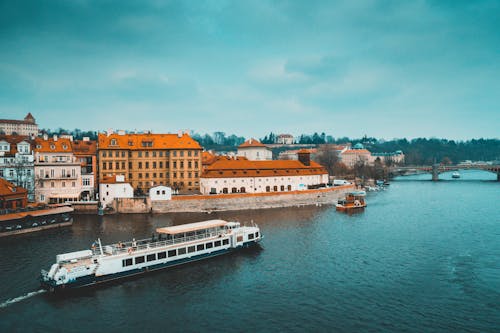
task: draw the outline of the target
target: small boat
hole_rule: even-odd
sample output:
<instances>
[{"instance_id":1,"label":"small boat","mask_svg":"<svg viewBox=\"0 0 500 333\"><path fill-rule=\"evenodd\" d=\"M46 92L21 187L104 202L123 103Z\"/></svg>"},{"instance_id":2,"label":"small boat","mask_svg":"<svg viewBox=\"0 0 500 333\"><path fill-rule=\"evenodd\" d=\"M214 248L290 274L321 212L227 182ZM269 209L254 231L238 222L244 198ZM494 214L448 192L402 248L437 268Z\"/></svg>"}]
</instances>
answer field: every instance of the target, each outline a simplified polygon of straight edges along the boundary
<instances>
[{"instance_id":1,"label":"small boat","mask_svg":"<svg viewBox=\"0 0 500 333\"><path fill-rule=\"evenodd\" d=\"M250 226L242 226L237 222L229 222L222 220L211 220L207 221L155 229L158 234L149 239L117 243L103 246L99 238L88 250L57 254L55 262L48 271L41 270L40 282L43 288L52 292L73 289L93 285L162 269L220 255L257 244L262 238L259 227L254 224Z\"/></svg>"},{"instance_id":2,"label":"small boat","mask_svg":"<svg viewBox=\"0 0 500 333\"><path fill-rule=\"evenodd\" d=\"M339 211L349 211L353 210L362 209L366 207L367 205L365 199L366 192L364 191L355 191L351 192L347 192L345 199L341 200L340 199L336 205L336 210Z\"/></svg>"},{"instance_id":3,"label":"small boat","mask_svg":"<svg viewBox=\"0 0 500 333\"><path fill-rule=\"evenodd\" d=\"M452 173L452 178L456 179L460 178L460 176L459 172L456 171Z\"/></svg>"}]
</instances>

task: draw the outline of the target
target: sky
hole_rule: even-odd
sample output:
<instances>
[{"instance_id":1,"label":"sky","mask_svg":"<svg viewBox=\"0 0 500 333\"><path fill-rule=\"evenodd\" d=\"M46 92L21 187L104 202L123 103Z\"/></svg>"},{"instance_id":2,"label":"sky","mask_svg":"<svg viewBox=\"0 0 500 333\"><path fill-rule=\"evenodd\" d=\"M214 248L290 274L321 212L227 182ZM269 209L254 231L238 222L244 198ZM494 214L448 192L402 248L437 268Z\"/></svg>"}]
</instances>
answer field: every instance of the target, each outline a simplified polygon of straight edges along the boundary
<instances>
[{"instance_id":1,"label":"sky","mask_svg":"<svg viewBox=\"0 0 500 333\"><path fill-rule=\"evenodd\" d=\"M176 132L182 128L204 134L218 131L250 137L262 137L270 132L294 134L324 132L333 136L392 138L436 137L453 139L500 138L500 1L422 0L404 1L347 0L343 1L167 1L149 0L93 1L89 0L37 1L0 1L0 119L21 119L30 111L42 128L151 130L157 133Z\"/></svg>"}]
</instances>

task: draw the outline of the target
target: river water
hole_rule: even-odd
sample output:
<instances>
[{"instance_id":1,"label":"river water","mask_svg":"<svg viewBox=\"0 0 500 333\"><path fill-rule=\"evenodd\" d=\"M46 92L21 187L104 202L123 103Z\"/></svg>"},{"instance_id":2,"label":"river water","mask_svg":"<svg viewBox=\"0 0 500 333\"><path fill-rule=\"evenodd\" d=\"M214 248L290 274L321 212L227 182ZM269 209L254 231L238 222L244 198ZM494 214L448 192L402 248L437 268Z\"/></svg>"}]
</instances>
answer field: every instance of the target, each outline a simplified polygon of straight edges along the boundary
<instances>
[{"instance_id":1,"label":"river water","mask_svg":"<svg viewBox=\"0 0 500 333\"><path fill-rule=\"evenodd\" d=\"M428 181L430 175L405 177L394 180L387 190L367 195L368 207L364 212L352 215L338 213L330 206L198 214L89 216L76 216L72 227L0 239L0 331L120 332L153 331L192 332L212 331L373 332L499 332L500 326L500 183L495 182L496 175L485 172L463 171L461 180L451 180L451 174L440 175L443 181L436 183ZM97 236L107 243L150 236L156 227L213 219L220 218L258 223L264 236L261 247L150 274L136 279L89 289L62 297L40 292L37 280L40 269L51 267L56 254L88 248Z\"/></svg>"}]
</instances>

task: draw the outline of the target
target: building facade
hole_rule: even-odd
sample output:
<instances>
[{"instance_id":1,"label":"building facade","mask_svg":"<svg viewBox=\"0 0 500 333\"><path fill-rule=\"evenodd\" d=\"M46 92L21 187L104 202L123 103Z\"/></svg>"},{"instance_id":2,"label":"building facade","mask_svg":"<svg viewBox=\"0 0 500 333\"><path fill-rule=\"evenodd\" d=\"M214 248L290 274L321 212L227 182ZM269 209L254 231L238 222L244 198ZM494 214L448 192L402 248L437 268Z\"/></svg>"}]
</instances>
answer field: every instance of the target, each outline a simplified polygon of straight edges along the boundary
<instances>
[{"instance_id":1,"label":"building facade","mask_svg":"<svg viewBox=\"0 0 500 333\"><path fill-rule=\"evenodd\" d=\"M99 198L100 206L104 208L112 203L115 198L133 198L134 194L134 190L130 184L125 181L125 176L121 175L116 175L112 176L107 176L101 179L99 186Z\"/></svg>"},{"instance_id":2,"label":"building facade","mask_svg":"<svg viewBox=\"0 0 500 333\"><path fill-rule=\"evenodd\" d=\"M237 150L237 156L244 157L249 160L257 161L262 160L272 160L272 152L267 146L263 144L259 141L255 139L251 138L239 146Z\"/></svg>"},{"instance_id":3,"label":"building facade","mask_svg":"<svg viewBox=\"0 0 500 333\"><path fill-rule=\"evenodd\" d=\"M195 193L199 191L199 183L202 167L202 149L198 142L191 138L187 133L169 134L127 134L120 132L118 133L101 133L98 137L98 158L99 180L106 176L123 175L126 182L130 183L137 192L147 193L151 187L162 185L171 187L178 193Z\"/></svg>"},{"instance_id":4,"label":"building facade","mask_svg":"<svg viewBox=\"0 0 500 333\"><path fill-rule=\"evenodd\" d=\"M27 190L21 187L16 185L9 182L4 179L0 178L0 210L9 209L13 210L26 207L27 203Z\"/></svg>"},{"instance_id":5,"label":"building facade","mask_svg":"<svg viewBox=\"0 0 500 333\"><path fill-rule=\"evenodd\" d=\"M26 117L22 120L18 120L0 119L0 134L7 135L35 136L39 135L38 134L38 126L35 121L34 117L29 112Z\"/></svg>"},{"instance_id":6,"label":"building facade","mask_svg":"<svg viewBox=\"0 0 500 333\"><path fill-rule=\"evenodd\" d=\"M34 154L32 148L33 141L26 136L10 135L2 135L0 138L0 177L16 185L26 189L29 202L30 201L35 201L34 165Z\"/></svg>"},{"instance_id":7,"label":"building facade","mask_svg":"<svg viewBox=\"0 0 500 333\"><path fill-rule=\"evenodd\" d=\"M300 190L304 190L313 187L319 187L328 183L328 173L325 168L315 162L310 160L310 155L307 153L299 155L299 160L252 161L244 157L231 158L227 157L218 157L217 161L207 167L202 174L201 183L201 194L251 193L280 192L286 192Z\"/></svg>"},{"instance_id":8,"label":"building facade","mask_svg":"<svg viewBox=\"0 0 500 333\"><path fill-rule=\"evenodd\" d=\"M80 163L75 156L72 149L71 140L67 138L59 138L55 136L52 138L45 137L35 139L35 162L34 166L35 180L35 195L36 201L46 203L63 203L69 201L77 201L81 200L82 184L81 171L81 167Z\"/></svg>"},{"instance_id":9,"label":"building facade","mask_svg":"<svg viewBox=\"0 0 500 333\"><path fill-rule=\"evenodd\" d=\"M81 196L83 200L93 200L97 191L97 142L91 140L87 137L84 137L83 140L72 140L72 146L74 154L81 167L82 187L82 191Z\"/></svg>"},{"instance_id":10,"label":"building facade","mask_svg":"<svg viewBox=\"0 0 500 333\"><path fill-rule=\"evenodd\" d=\"M287 145L291 145L294 143L294 139L293 135L289 134L281 134L277 136L276 135L275 143L278 144Z\"/></svg>"}]
</instances>

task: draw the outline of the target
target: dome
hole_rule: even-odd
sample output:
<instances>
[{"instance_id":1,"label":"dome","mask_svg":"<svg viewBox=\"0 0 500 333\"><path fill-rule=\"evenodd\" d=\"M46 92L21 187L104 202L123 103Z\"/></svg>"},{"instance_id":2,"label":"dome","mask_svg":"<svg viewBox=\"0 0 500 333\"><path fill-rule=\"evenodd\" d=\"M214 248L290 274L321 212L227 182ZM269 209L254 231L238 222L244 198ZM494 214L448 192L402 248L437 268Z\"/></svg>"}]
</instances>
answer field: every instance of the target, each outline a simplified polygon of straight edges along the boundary
<instances>
[{"instance_id":1,"label":"dome","mask_svg":"<svg viewBox=\"0 0 500 333\"><path fill-rule=\"evenodd\" d=\"M354 145L353 149L364 149L364 148L363 144L359 143L358 143Z\"/></svg>"}]
</instances>

